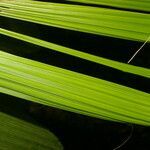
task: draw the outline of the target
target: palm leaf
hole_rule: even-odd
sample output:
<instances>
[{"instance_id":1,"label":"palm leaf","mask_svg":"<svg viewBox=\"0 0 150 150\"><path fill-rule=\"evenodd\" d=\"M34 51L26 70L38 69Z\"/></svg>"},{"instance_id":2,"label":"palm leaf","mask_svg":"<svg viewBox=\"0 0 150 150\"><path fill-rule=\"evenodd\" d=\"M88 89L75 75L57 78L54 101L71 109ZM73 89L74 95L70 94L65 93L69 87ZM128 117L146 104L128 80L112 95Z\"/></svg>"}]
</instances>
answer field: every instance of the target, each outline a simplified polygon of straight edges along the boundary
<instances>
[{"instance_id":1,"label":"palm leaf","mask_svg":"<svg viewBox=\"0 0 150 150\"><path fill-rule=\"evenodd\" d=\"M134 12L115 10L103 8L96 8L87 6L83 6L63 4L48 3L29 1L20 1L22 2L16 1L2 1L0 4L0 15L3 16L26 21L57 27L90 33L120 38L125 39L140 41L145 41L150 33L150 15L148 14Z\"/></svg>"},{"instance_id":2,"label":"palm leaf","mask_svg":"<svg viewBox=\"0 0 150 150\"><path fill-rule=\"evenodd\" d=\"M58 140L52 133L45 129L32 124L22 120L9 115L4 113L0 112L0 148L4 150L27 150L31 149L42 150L61 150L63 149L61 145Z\"/></svg>"},{"instance_id":3,"label":"palm leaf","mask_svg":"<svg viewBox=\"0 0 150 150\"><path fill-rule=\"evenodd\" d=\"M48 65L27 59L16 56L0 51L0 78L0 92L8 94L29 100L39 103L59 108L70 111L87 115L94 117L105 119L113 121L126 122L139 124L144 125L150 125L150 94L149 94L113 83L92 77Z\"/></svg>"},{"instance_id":4,"label":"palm leaf","mask_svg":"<svg viewBox=\"0 0 150 150\"><path fill-rule=\"evenodd\" d=\"M96 78L74 72L20 57L0 51L0 92L50 106L94 117L113 121L133 123L143 125L150 125L150 94ZM150 15L145 13L125 11L103 8L65 4L30 1L12 1L2 0L0 3L0 16L17 19L40 24L78 31L100 35L138 41L145 41L150 34ZM32 37L7 30L0 28L0 34L4 35L37 45L74 56L123 71L149 78L150 76L150 70L148 69L125 64L110 60L82 52L69 48ZM128 6L129 4L133 4L133 0L122 3L120 0L114 2L110 1L97 1L95 0L90 3L102 5L123 8L133 9L145 11L149 11L147 0L135 2L134 0L134 5ZM89 1L80 0L80 2L89 3ZM72 1L79 1L77 0L69 0Z\"/></svg>"},{"instance_id":5,"label":"palm leaf","mask_svg":"<svg viewBox=\"0 0 150 150\"><path fill-rule=\"evenodd\" d=\"M145 68L134 66L126 64L111 60L96 56L83 52L79 51L66 47L55 44L53 44L53 43L38 39L33 37L27 36L26 35L14 32L0 28L0 34L1 34L18 39L19 40L20 40L41 46L47 48L51 50L53 50L64 53L81 58L87 60L110 67L126 72L131 73L142 76L150 78L150 70Z\"/></svg>"},{"instance_id":6,"label":"palm leaf","mask_svg":"<svg viewBox=\"0 0 150 150\"><path fill-rule=\"evenodd\" d=\"M109 6L119 8L124 8L133 10L137 10L150 12L150 1L148 0L137 0L139 1L135 0L91 0L93 1L89 0L66 0L69 1L74 2L78 2L86 4L94 4L102 6Z\"/></svg>"}]
</instances>

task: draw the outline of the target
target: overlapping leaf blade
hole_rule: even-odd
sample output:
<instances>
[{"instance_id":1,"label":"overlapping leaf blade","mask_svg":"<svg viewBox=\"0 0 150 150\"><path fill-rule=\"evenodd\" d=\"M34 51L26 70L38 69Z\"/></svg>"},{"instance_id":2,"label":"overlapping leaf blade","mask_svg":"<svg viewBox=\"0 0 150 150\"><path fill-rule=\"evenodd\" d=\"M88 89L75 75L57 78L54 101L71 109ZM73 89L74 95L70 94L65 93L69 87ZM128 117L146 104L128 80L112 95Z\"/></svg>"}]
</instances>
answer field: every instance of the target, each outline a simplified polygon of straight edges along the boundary
<instances>
[{"instance_id":1,"label":"overlapping leaf blade","mask_svg":"<svg viewBox=\"0 0 150 150\"><path fill-rule=\"evenodd\" d=\"M138 10L150 12L150 1L148 0L137 0L139 1L135 0L66 0L69 1L74 2L78 2L86 4L94 4L98 5L107 6L119 8L124 8L134 10Z\"/></svg>"},{"instance_id":2,"label":"overlapping leaf blade","mask_svg":"<svg viewBox=\"0 0 150 150\"><path fill-rule=\"evenodd\" d=\"M126 72L131 73L142 76L149 78L150 78L150 70L145 68L134 66L126 64L111 60L96 56L94 56L94 55L79 51L69 48L55 44L42 40L32 37L21 34L7 30L0 28L0 34L1 34L18 39L19 40L20 40L34 44L47 48L50 48L48 49L53 50L64 53L81 58L87 60L110 67Z\"/></svg>"},{"instance_id":3,"label":"overlapping leaf blade","mask_svg":"<svg viewBox=\"0 0 150 150\"><path fill-rule=\"evenodd\" d=\"M119 85L106 81L88 76L59 68L33 61L16 56L0 51L0 73L1 81L0 79L1 92L24 98L33 101L47 105L83 114L95 117L114 121L127 122L145 125L150 125L150 100L149 102L150 95L146 93L136 90Z\"/></svg>"},{"instance_id":4,"label":"overlapping leaf blade","mask_svg":"<svg viewBox=\"0 0 150 150\"><path fill-rule=\"evenodd\" d=\"M25 150L29 149L44 150L61 150L63 149L57 138L49 131L41 127L32 124L22 120L9 115L4 113L0 112L0 148L4 150L8 150L12 149L17 150Z\"/></svg>"},{"instance_id":5,"label":"overlapping leaf blade","mask_svg":"<svg viewBox=\"0 0 150 150\"><path fill-rule=\"evenodd\" d=\"M142 125L150 125L150 94L119 85L106 81L66 70L16 56L0 51L0 92L8 94L28 100L66 110L112 121L134 123ZM51 26L78 31L124 39L140 41L145 41L150 34L150 14L133 12L102 8L98 8L87 6L72 5L30 1L10 1L4 0L0 2L0 16L22 20L41 24ZM142 68L120 63L85 53L31 37L3 29L0 29L1 34L44 47L88 60L114 68L127 72L132 73L150 78L150 73L149 69ZM109 5L105 3L104 5L140 10L145 11L149 11L148 5L146 0L138 2L134 1L135 5L127 6L129 3L133 3L133 1L126 1L126 5L123 5L119 0L112 3L112 0ZM93 3L101 2L99 1L93 0ZM90 3L87 0L86 3Z\"/></svg>"},{"instance_id":6,"label":"overlapping leaf blade","mask_svg":"<svg viewBox=\"0 0 150 150\"><path fill-rule=\"evenodd\" d=\"M29 1L20 2L16 1L9 2L5 2L0 2L0 8L1 10L0 15L2 16L9 17L26 21L33 22L46 25L79 31L96 34L126 39L133 40L141 41L145 41L148 37L150 33L150 14L145 14L133 12L115 10L103 8L97 8L86 6L71 5L65 4L45 3Z\"/></svg>"}]
</instances>

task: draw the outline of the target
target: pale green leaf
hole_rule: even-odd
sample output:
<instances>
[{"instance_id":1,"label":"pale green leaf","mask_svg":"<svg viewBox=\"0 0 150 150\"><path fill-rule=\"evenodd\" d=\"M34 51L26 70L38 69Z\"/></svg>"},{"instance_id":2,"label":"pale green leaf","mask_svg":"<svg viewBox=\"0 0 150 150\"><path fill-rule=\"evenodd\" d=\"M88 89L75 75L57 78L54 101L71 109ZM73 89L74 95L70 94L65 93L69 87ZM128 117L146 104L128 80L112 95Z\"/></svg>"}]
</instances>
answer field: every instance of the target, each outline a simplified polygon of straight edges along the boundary
<instances>
[{"instance_id":1,"label":"pale green leaf","mask_svg":"<svg viewBox=\"0 0 150 150\"><path fill-rule=\"evenodd\" d=\"M69 1L74 2L78 2L86 4L94 4L102 6L107 6L119 8L124 8L129 9L145 11L150 12L150 1L148 0L66 0Z\"/></svg>"},{"instance_id":2,"label":"pale green leaf","mask_svg":"<svg viewBox=\"0 0 150 150\"><path fill-rule=\"evenodd\" d=\"M0 51L0 92L23 98L29 100L39 103L59 108L70 111L87 115L108 120L114 121L134 123L144 125L150 125L150 94L133 89L110 82L99 79L70 71L41 63L9 54L4 52Z\"/></svg>"},{"instance_id":3,"label":"pale green leaf","mask_svg":"<svg viewBox=\"0 0 150 150\"><path fill-rule=\"evenodd\" d=\"M34 44L47 48L50 48L48 49L53 50L64 53L81 58L87 60L100 64L110 67L126 72L135 74L146 77L150 78L150 70L145 68L134 66L128 64L122 63L115 61L111 60L96 56L83 52L79 51L66 47L55 44L42 40L32 37L21 34L7 30L0 28L0 34L1 34L18 39L19 40L20 40Z\"/></svg>"},{"instance_id":4,"label":"pale green leaf","mask_svg":"<svg viewBox=\"0 0 150 150\"><path fill-rule=\"evenodd\" d=\"M8 2L6 1L0 3L0 15L3 16L26 21L31 22L37 23L45 25L57 27L90 33L101 35L109 36L113 37L126 39L140 41L145 41L148 37L150 33L150 15L148 14L133 12L116 10L103 8L98 8L87 6L83 6L64 4L47 3L30 1L23 1L25 2L14 1Z\"/></svg>"}]
</instances>

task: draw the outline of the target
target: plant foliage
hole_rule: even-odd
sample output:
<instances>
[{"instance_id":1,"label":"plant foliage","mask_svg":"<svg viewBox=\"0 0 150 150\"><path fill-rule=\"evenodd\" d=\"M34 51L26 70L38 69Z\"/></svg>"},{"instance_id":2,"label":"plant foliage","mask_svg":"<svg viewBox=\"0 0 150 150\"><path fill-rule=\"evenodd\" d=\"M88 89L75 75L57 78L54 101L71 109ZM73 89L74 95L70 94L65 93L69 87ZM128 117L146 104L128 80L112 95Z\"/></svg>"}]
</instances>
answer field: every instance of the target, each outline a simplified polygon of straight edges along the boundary
<instances>
[{"instance_id":1,"label":"plant foliage","mask_svg":"<svg viewBox=\"0 0 150 150\"><path fill-rule=\"evenodd\" d=\"M134 10L138 10L150 12L150 4L149 0L137 0L139 1L135 0L91 0L93 1L89 0L68 0L66 1L77 2L88 4L94 4L102 6L107 6L119 8L122 8Z\"/></svg>"},{"instance_id":2,"label":"plant foliage","mask_svg":"<svg viewBox=\"0 0 150 150\"><path fill-rule=\"evenodd\" d=\"M114 121L132 123L150 126L150 94L100 79L63 69L31 60L27 59L4 52L1 49L0 54L0 92L4 93L46 105L98 118ZM21 20L31 23L35 23L45 25L48 27L55 27L105 36L143 42L150 36L150 15L146 12L149 11L149 7L148 0L138 1L133 0L129 1L127 0L123 2L120 0L115 1L102 0L104 1L73 0L81 2L97 4L101 5L140 10L145 11L145 12L135 12L115 9L67 4L40 2L27 0L23 1L16 1L0 0L0 16ZM100 57L66 47L29 36L23 34L0 28L0 34L53 50L74 56L113 68L126 72L142 76L146 78L150 78L150 69L139 67L126 64ZM128 5L134 3L134 5Z\"/></svg>"},{"instance_id":3,"label":"plant foliage","mask_svg":"<svg viewBox=\"0 0 150 150\"><path fill-rule=\"evenodd\" d=\"M37 150L61 150L63 149L61 145L58 140L52 133L45 129L32 124L22 120L9 115L4 113L0 112L0 149L5 150L30 150L28 149Z\"/></svg>"},{"instance_id":4,"label":"plant foliage","mask_svg":"<svg viewBox=\"0 0 150 150\"><path fill-rule=\"evenodd\" d=\"M56 44L42 40L32 37L22 34L14 32L4 29L0 28L0 33L7 36L15 38L19 40L21 40L30 43L47 48L51 50L57 51L60 52L74 56L87 60L100 64L110 67L126 72L131 73L145 77L150 78L150 70L146 68L134 66L123 63L122 63L115 61L100 57L90 54L73 49Z\"/></svg>"},{"instance_id":5,"label":"plant foliage","mask_svg":"<svg viewBox=\"0 0 150 150\"><path fill-rule=\"evenodd\" d=\"M110 9L104 8L98 8L87 6L82 6L65 4L47 3L32 1L2 1L0 4L0 15L3 16L22 20L41 24L51 26L78 31L108 36L126 39L140 41L145 41L148 37L150 33L150 15L148 14L134 12L117 10Z\"/></svg>"},{"instance_id":6,"label":"plant foliage","mask_svg":"<svg viewBox=\"0 0 150 150\"><path fill-rule=\"evenodd\" d=\"M9 54L1 51L0 54L0 65L1 69L0 74L1 78L0 83L1 87L0 91L4 93L19 97L36 102L70 111L71 111L99 118L115 121L135 123L145 125L150 125L150 100L150 95L146 93L136 90L119 85L106 81L92 77L59 68L37 62Z\"/></svg>"}]
</instances>

